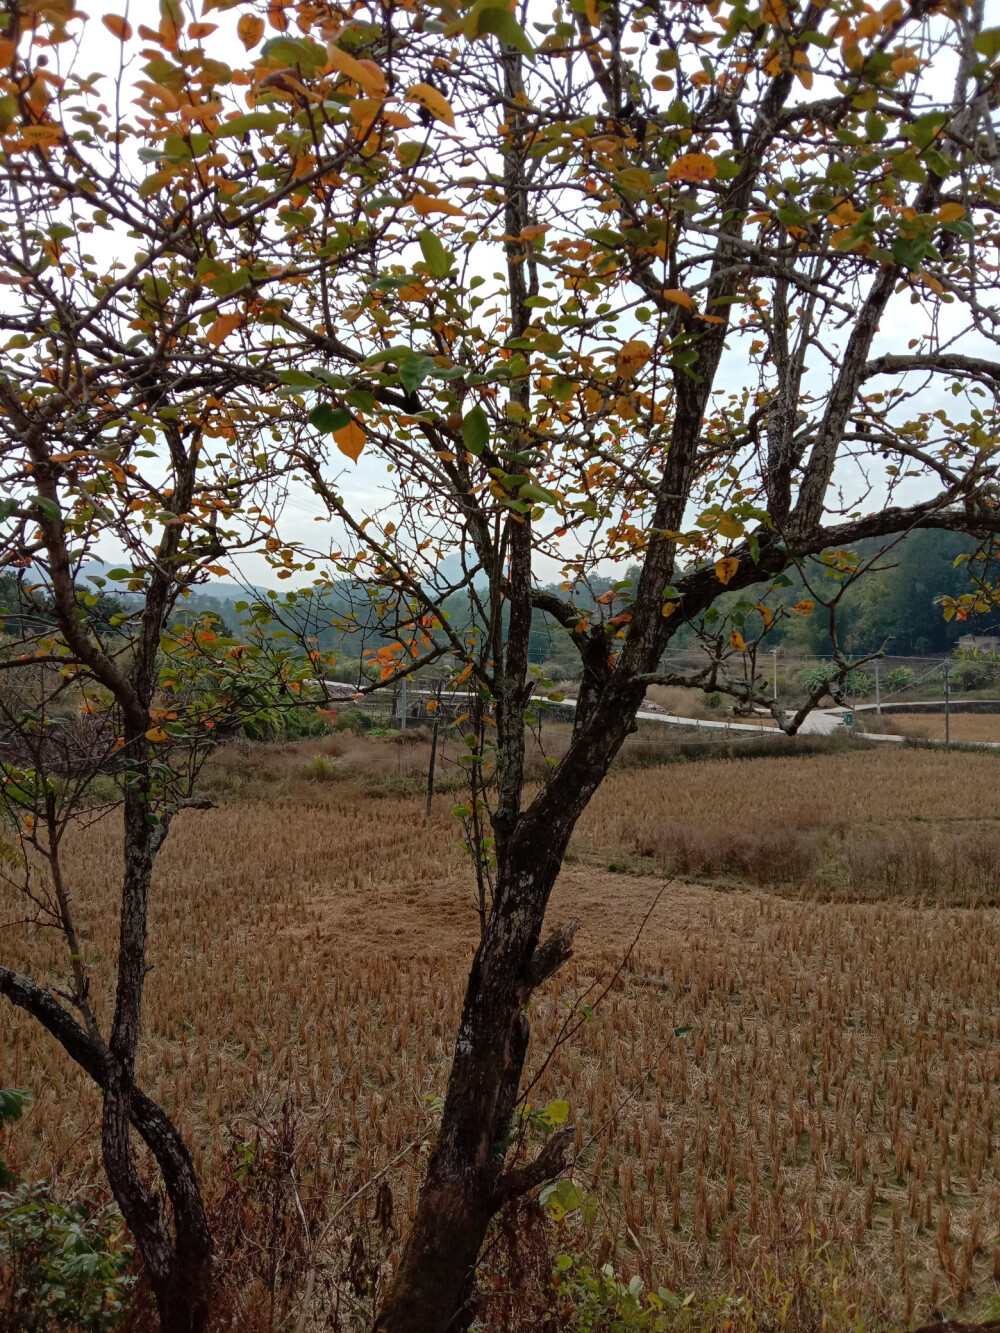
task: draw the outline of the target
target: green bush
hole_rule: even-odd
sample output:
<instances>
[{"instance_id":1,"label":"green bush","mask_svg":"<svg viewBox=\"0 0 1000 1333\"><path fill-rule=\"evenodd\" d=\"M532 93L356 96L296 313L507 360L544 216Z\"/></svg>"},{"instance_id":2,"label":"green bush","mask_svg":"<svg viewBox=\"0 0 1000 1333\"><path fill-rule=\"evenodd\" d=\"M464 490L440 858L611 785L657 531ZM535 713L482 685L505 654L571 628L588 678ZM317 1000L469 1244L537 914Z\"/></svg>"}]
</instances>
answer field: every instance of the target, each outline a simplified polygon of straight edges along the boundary
<instances>
[{"instance_id":1,"label":"green bush","mask_svg":"<svg viewBox=\"0 0 1000 1333\"><path fill-rule=\"evenodd\" d=\"M22 1181L0 1193L0 1324L6 1333L103 1333L116 1327L127 1311L126 1298L135 1279L128 1272L129 1248L120 1235L121 1219L113 1208L94 1206L80 1197L63 1203L55 1198L49 1181Z\"/></svg>"},{"instance_id":2,"label":"green bush","mask_svg":"<svg viewBox=\"0 0 1000 1333\"><path fill-rule=\"evenodd\" d=\"M373 718L366 712L357 708L347 708L338 710L336 730L351 732L355 734L361 734L373 731Z\"/></svg>"},{"instance_id":3,"label":"green bush","mask_svg":"<svg viewBox=\"0 0 1000 1333\"><path fill-rule=\"evenodd\" d=\"M134 1281L128 1270L130 1247L121 1239L122 1221L114 1208L96 1206L82 1197L64 1203L55 1198L50 1182L18 1180L0 1157L0 1328L5 1333L103 1333L116 1327L126 1312L125 1299ZM22 1091L0 1089L0 1124L19 1119L30 1097Z\"/></svg>"},{"instance_id":4,"label":"green bush","mask_svg":"<svg viewBox=\"0 0 1000 1333\"><path fill-rule=\"evenodd\" d=\"M915 672L908 667L902 666L889 670L886 674L884 680L884 690L889 694L899 692L911 687L916 679Z\"/></svg>"}]
</instances>

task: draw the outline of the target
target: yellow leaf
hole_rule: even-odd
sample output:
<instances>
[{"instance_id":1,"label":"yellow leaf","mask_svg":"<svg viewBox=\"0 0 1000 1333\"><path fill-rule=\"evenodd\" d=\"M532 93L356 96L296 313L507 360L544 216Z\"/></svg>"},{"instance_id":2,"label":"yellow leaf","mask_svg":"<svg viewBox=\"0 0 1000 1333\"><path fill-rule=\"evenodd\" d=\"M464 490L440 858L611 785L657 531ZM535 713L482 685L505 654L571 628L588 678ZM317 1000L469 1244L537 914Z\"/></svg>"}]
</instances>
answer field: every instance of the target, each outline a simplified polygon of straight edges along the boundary
<instances>
[{"instance_id":1,"label":"yellow leaf","mask_svg":"<svg viewBox=\"0 0 1000 1333\"><path fill-rule=\"evenodd\" d=\"M811 600L805 599L795 604L792 608L793 612L798 615L804 617L811 616L815 608L815 602Z\"/></svg>"},{"instance_id":2,"label":"yellow leaf","mask_svg":"<svg viewBox=\"0 0 1000 1333\"><path fill-rule=\"evenodd\" d=\"M620 349L616 357L616 371L623 378L630 378L644 365L648 362L652 354L652 350L649 344L643 340L633 340L624 344Z\"/></svg>"},{"instance_id":3,"label":"yellow leaf","mask_svg":"<svg viewBox=\"0 0 1000 1333\"><path fill-rule=\"evenodd\" d=\"M764 622L765 628L769 629L773 622L773 614L770 608L765 603L758 603L756 607Z\"/></svg>"},{"instance_id":4,"label":"yellow leaf","mask_svg":"<svg viewBox=\"0 0 1000 1333\"><path fill-rule=\"evenodd\" d=\"M585 0L585 12L588 22L595 27L600 27L600 13L597 0Z\"/></svg>"},{"instance_id":5,"label":"yellow leaf","mask_svg":"<svg viewBox=\"0 0 1000 1333\"><path fill-rule=\"evenodd\" d=\"M616 184L627 191L640 192L649 190L652 184L650 172L643 168L629 167L619 172L615 178Z\"/></svg>"},{"instance_id":6,"label":"yellow leaf","mask_svg":"<svg viewBox=\"0 0 1000 1333\"><path fill-rule=\"evenodd\" d=\"M21 142L29 146L50 146L62 139L62 131L59 126L51 124L22 126L19 132Z\"/></svg>"},{"instance_id":7,"label":"yellow leaf","mask_svg":"<svg viewBox=\"0 0 1000 1333\"><path fill-rule=\"evenodd\" d=\"M718 170L716 164L708 155L700 153L688 153L676 158L671 164L668 170L668 179L673 180L704 181L715 179Z\"/></svg>"},{"instance_id":8,"label":"yellow leaf","mask_svg":"<svg viewBox=\"0 0 1000 1333\"><path fill-rule=\"evenodd\" d=\"M680 289L664 289L662 293L663 298L671 302L690 310L692 307L692 297Z\"/></svg>"},{"instance_id":9,"label":"yellow leaf","mask_svg":"<svg viewBox=\"0 0 1000 1333\"><path fill-rule=\"evenodd\" d=\"M668 618L674 614L678 608L680 604L678 601L669 601L664 603L662 610L662 618Z\"/></svg>"},{"instance_id":10,"label":"yellow leaf","mask_svg":"<svg viewBox=\"0 0 1000 1333\"><path fill-rule=\"evenodd\" d=\"M742 653L747 652L747 645L742 635L738 630L734 629L730 634L729 641L732 648Z\"/></svg>"},{"instance_id":11,"label":"yellow leaf","mask_svg":"<svg viewBox=\"0 0 1000 1333\"><path fill-rule=\"evenodd\" d=\"M260 42L265 30L264 20L252 14L243 14L237 24L237 35L247 51L251 50Z\"/></svg>"},{"instance_id":12,"label":"yellow leaf","mask_svg":"<svg viewBox=\"0 0 1000 1333\"><path fill-rule=\"evenodd\" d=\"M133 30L131 25L124 17L114 14L105 14L102 18L103 25L117 38L123 42L127 41L131 38Z\"/></svg>"},{"instance_id":13,"label":"yellow leaf","mask_svg":"<svg viewBox=\"0 0 1000 1333\"><path fill-rule=\"evenodd\" d=\"M344 75L360 86L369 96L376 97L384 96L386 89L385 78L378 66L370 61L360 61L333 43L329 43L327 47L330 67L336 71Z\"/></svg>"},{"instance_id":14,"label":"yellow leaf","mask_svg":"<svg viewBox=\"0 0 1000 1333\"><path fill-rule=\"evenodd\" d=\"M156 742L161 742L168 739L167 733L163 728L157 727L153 727L145 733L147 739Z\"/></svg>"},{"instance_id":15,"label":"yellow leaf","mask_svg":"<svg viewBox=\"0 0 1000 1333\"><path fill-rule=\"evenodd\" d=\"M727 585L735 575L739 567L739 559L733 556L729 556L718 560L715 565L715 570L717 577L722 584Z\"/></svg>"},{"instance_id":16,"label":"yellow leaf","mask_svg":"<svg viewBox=\"0 0 1000 1333\"><path fill-rule=\"evenodd\" d=\"M435 89L427 83L418 83L409 89L405 95L405 100L409 102L415 102L422 106L433 115L435 119L454 127L455 123L454 116L450 103Z\"/></svg>"},{"instance_id":17,"label":"yellow leaf","mask_svg":"<svg viewBox=\"0 0 1000 1333\"><path fill-rule=\"evenodd\" d=\"M763 0L761 8L761 18L763 22L772 23L780 27L788 21L788 11L783 0Z\"/></svg>"},{"instance_id":18,"label":"yellow leaf","mask_svg":"<svg viewBox=\"0 0 1000 1333\"><path fill-rule=\"evenodd\" d=\"M719 520L717 526L719 533L727 539L734 540L743 535L745 529L743 523L729 514L723 514Z\"/></svg>"},{"instance_id":19,"label":"yellow leaf","mask_svg":"<svg viewBox=\"0 0 1000 1333\"><path fill-rule=\"evenodd\" d=\"M348 425L335 432L333 437L339 450L352 460L356 462L362 452L366 442L365 430L353 419Z\"/></svg>"},{"instance_id":20,"label":"yellow leaf","mask_svg":"<svg viewBox=\"0 0 1000 1333\"><path fill-rule=\"evenodd\" d=\"M417 194L411 200L411 205L420 216L425 217L434 212L438 212L453 216L463 216L462 210L455 205L448 201L421 194Z\"/></svg>"},{"instance_id":21,"label":"yellow leaf","mask_svg":"<svg viewBox=\"0 0 1000 1333\"><path fill-rule=\"evenodd\" d=\"M235 311L218 317L211 326L206 334L207 342L219 348L225 340L242 322L242 316Z\"/></svg>"},{"instance_id":22,"label":"yellow leaf","mask_svg":"<svg viewBox=\"0 0 1000 1333\"><path fill-rule=\"evenodd\" d=\"M956 221L964 217L966 211L962 205L953 202L949 202L942 205L937 212L937 219L944 223Z\"/></svg>"}]
</instances>

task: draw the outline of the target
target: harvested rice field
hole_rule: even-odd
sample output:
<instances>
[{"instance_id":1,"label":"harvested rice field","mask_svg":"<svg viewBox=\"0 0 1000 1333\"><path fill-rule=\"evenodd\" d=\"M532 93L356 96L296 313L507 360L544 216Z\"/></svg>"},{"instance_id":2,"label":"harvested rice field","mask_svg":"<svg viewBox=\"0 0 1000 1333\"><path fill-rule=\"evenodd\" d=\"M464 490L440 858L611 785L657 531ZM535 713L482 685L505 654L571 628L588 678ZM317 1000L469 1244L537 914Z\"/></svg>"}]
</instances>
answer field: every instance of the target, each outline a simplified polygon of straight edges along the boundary
<instances>
[{"instance_id":1,"label":"harvested rice field","mask_svg":"<svg viewBox=\"0 0 1000 1333\"><path fill-rule=\"evenodd\" d=\"M558 1223L547 1212L517 1223L531 1253L512 1258L502 1229L486 1257L483 1328L540 1328L549 1316L547 1278L559 1253L574 1274L599 1264L686 1295L706 1330L909 1328L935 1310L984 1316L1000 1291L1000 923L992 887L1000 846L995 756L897 749L666 764L612 773L585 816L550 907L550 924L579 918L576 957L533 1002L530 1107L565 1101L576 1129L575 1204ZM282 1213L291 1234L297 1207L323 1237L318 1262L328 1312L349 1286L339 1320L371 1299L346 1282L362 1246L370 1292L392 1264L416 1196L479 920L447 793L437 796L426 824L420 795L396 792L399 762L386 742L367 741L319 766L316 749L223 756L212 777L218 808L179 814L157 871L140 1081L179 1121L212 1197L224 1250L261 1221L244 1200L240 1227L232 1226L232 1190L249 1144L267 1144L298 1192ZM27 1088L35 1098L23 1121L3 1133L0 1152L18 1171L98 1182L95 1093L43 1031L0 1007L0 1086ZM76 837L66 862L96 975L110 975L117 854L115 825L104 821ZM58 981L63 965L56 940L16 924L17 903L3 903L3 960ZM250 1264L232 1301L236 1327L248 1328L277 1280ZM530 1294L512 1308L505 1276L512 1262L537 1265L537 1310ZM786 871L760 874L769 840ZM927 848L922 870L901 854L905 845ZM957 868L975 860L979 881Z\"/></svg>"}]
</instances>

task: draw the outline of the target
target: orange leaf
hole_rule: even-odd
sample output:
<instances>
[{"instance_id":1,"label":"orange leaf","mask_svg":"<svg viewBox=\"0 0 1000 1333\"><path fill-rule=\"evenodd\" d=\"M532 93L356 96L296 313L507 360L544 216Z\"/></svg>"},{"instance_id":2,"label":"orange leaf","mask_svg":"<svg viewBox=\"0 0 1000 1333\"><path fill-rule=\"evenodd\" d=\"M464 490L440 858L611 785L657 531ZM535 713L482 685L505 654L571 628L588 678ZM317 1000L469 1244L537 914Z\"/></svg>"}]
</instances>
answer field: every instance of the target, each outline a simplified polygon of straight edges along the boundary
<instances>
[{"instance_id":1,"label":"orange leaf","mask_svg":"<svg viewBox=\"0 0 1000 1333\"><path fill-rule=\"evenodd\" d=\"M265 28L264 20L252 14L243 14L237 24L237 34L246 50L250 50L259 43L263 35Z\"/></svg>"},{"instance_id":2,"label":"orange leaf","mask_svg":"<svg viewBox=\"0 0 1000 1333\"><path fill-rule=\"evenodd\" d=\"M730 634L729 641L732 648L742 653L747 652L747 645L742 635L739 631L734 629Z\"/></svg>"},{"instance_id":3,"label":"orange leaf","mask_svg":"<svg viewBox=\"0 0 1000 1333\"><path fill-rule=\"evenodd\" d=\"M652 350L649 344L643 340L633 340L624 344L620 349L616 357L616 369L621 378L630 378L644 365L648 362L652 354Z\"/></svg>"},{"instance_id":4,"label":"orange leaf","mask_svg":"<svg viewBox=\"0 0 1000 1333\"><path fill-rule=\"evenodd\" d=\"M199 22L192 22L188 28L188 37L193 40L200 40L213 34L218 29L218 25L209 23Z\"/></svg>"},{"instance_id":5,"label":"orange leaf","mask_svg":"<svg viewBox=\"0 0 1000 1333\"><path fill-rule=\"evenodd\" d=\"M369 96L376 97L384 96L386 89L385 78L378 66L370 61L360 61L333 43L328 43L327 48L330 68L344 75L360 86Z\"/></svg>"},{"instance_id":6,"label":"orange leaf","mask_svg":"<svg viewBox=\"0 0 1000 1333\"><path fill-rule=\"evenodd\" d=\"M339 450L352 460L356 462L362 452L366 442L366 435L364 429L357 422L352 420L348 425L335 432L333 437Z\"/></svg>"},{"instance_id":7,"label":"orange leaf","mask_svg":"<svg viewBox=\"0 0 1000 1333\"><path fill-rule=\"evenodd\" d=\"M128 41L132 36L133 30L131 24L122 16L108 13L102 17L102 23L113 35L123 42Z\"/></svg>"},{"instance_id":8,"label":"orange leaf","mask_svg":"<svg viewBox=\"0 0 1000 1333\"><path fill-rule=\"evenodd\" d=\"M453 111L449 102L435 89L427 83L418 83L409 89L405 95L405 100L409 102L415 102L424 107L436 119L454 127L455 123Z\"/></svg>"},{"instance_id":9,"label":"orange leaf","mask_svg":"<svg viewBox=\"0 0 1000 1333\"><path fill-rule=\"evenodd\" d=\"M722 584L727 585L735 575L739 567L739 561L737 557L730 556L718 560L715 565L715 570L717 577Z\"/></svg>"},{"instance_id":10,"label":"orange leaf","mask_svg":"<svg viewBox=\"0 0 1000 1333\"><path fill-rule=\"evenodd\" d=\"M242 317L237 311L218 316L206 334L207 341L216 347L220 347L225 340L242 322Z\"/></svg>"},{"instance_id":11,"label":"orange leaf","mask_svg":"<svg viewBox=\"0 0 1000 1333\"><path fill-rule=\"evenodd\" d=\"M804 617L811 616L815 608L815 602L811 600L806 599L795 604L792 608L793 612L798 615Z\"/></svg>"},{"instance_id":12,"label":"orange leaf","mask_svg":"<svg viewBox=\"0 0 1000 1333\"><path fill-rule=\"evenodd\" d=\"M763 22L772 23L780 27L788 21L788 11L783 0L763 0L761 8L761 18Z\"/></svg>"},{"instance_id":13,"label":"orange leaf","mask_svg":"<svg viewBox=\"0 0 1000 1333\"><path fill-rule=\"evenodd\" d=\"M220 565L210 565L205 567L207 571L221 577L229 577L229 572L227 568Z\"/></svg>"},{"instance_id":14,"label":"orange leaf","mask_svg":"<svg viewBox=\"0 0 1000 1333\"><path fill-rule=\"evenodd\" d=\"M13 63L16 48L14 42L8 39L0 39L0 67L6 67Z\"/></svg>"},{"instance_id":15,"label":"orange leaf","mask_svg":"<svg viewBox=\"0 0 1000 1333\"><path fill-rule=\"evenodd\" d=\"M715 162L708 155L699 153L684 154L673 161L668 170L668 179L673 180L704 181L715 179L718 170Z\"/></svg>"},{"instance_id":16,"label":"orange leaf","mask_svg":"<svg viewBox=\"0 0 1000 1333\"><path fill-rule=\"evenodd\" d=\"M520 235L519 239L529 240L533 241L541 238L552 228L547 224L530 224L522 229Z\"/></svg>"},{"instance_id":17,"label":"orange leaf","mask_svg":"<svg viewBox=\"0 0 1000 1333\"><path fill-rule=\"evenodd\" d=\"M690 310L692 307L692 297L681 289L664 289L662 293L663 298Z\"/></svg>"},{"instance_id":18,"label":"orange leaf","mask_svg":"<svg viewBox=\"0 0 1000 1333\"><path fill-rule=\"evenodd\" d=\"M413 197L410 202L415 211L422 217L426 217L433 212L439 212L454 216L463 216L462 210L453 204L445 200L434 198L428 195L418 194Z\"/></svg>"}]
</instances>

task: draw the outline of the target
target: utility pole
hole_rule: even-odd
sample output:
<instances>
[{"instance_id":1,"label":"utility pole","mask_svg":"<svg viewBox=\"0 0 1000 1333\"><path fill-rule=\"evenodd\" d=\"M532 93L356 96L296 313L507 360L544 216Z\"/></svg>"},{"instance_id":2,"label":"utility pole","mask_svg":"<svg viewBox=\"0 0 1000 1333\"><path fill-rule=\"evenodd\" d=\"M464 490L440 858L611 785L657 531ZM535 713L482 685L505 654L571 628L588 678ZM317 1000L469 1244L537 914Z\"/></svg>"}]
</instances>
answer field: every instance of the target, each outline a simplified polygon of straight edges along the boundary
<instances>
[{"instance_id":1,"label":"utility pole","mask_svg":"<svg viewBox=\"0 0 1000 1333\"><path fill-rule=\"evenodd\" d=\"M945 684L945 741L946 747L950 745L950 663L946 663L944 668Z\"/></svg>"},{"instance_id":2,"label":"utility pole","mask_svg":"<svg viewBox=\"0 0 1000 1333\"><path fill-rule=\"evenodd\" d=\"M407 727L407 677L404 675L401 682L401 696L400 705L401 711L400 730L405 731Z\"/></svg>"},{"instance_id":3,"label":"utility pole","mask_svg":"<svg viewBox=\"0 0 1000 1333\"><path fill-rule=\"evenodd\" d=\"M880 690L880 664L877 660L875 663L875 690L878 731L883 732L883 720L881 707Z\"/></svg>"},{"instance_id":4,"label":"utility pole","mask_svg":"<svg viewBox=\"0 0 1000 1333\"><path fill-rule=\"evenodd\" d=\"M430 818L434 788L434 780L441 702L442 682L438 682L436 694L436 705L434 716L428 774L424 819L424 823Z\"/></svg>"}]
</instances>

